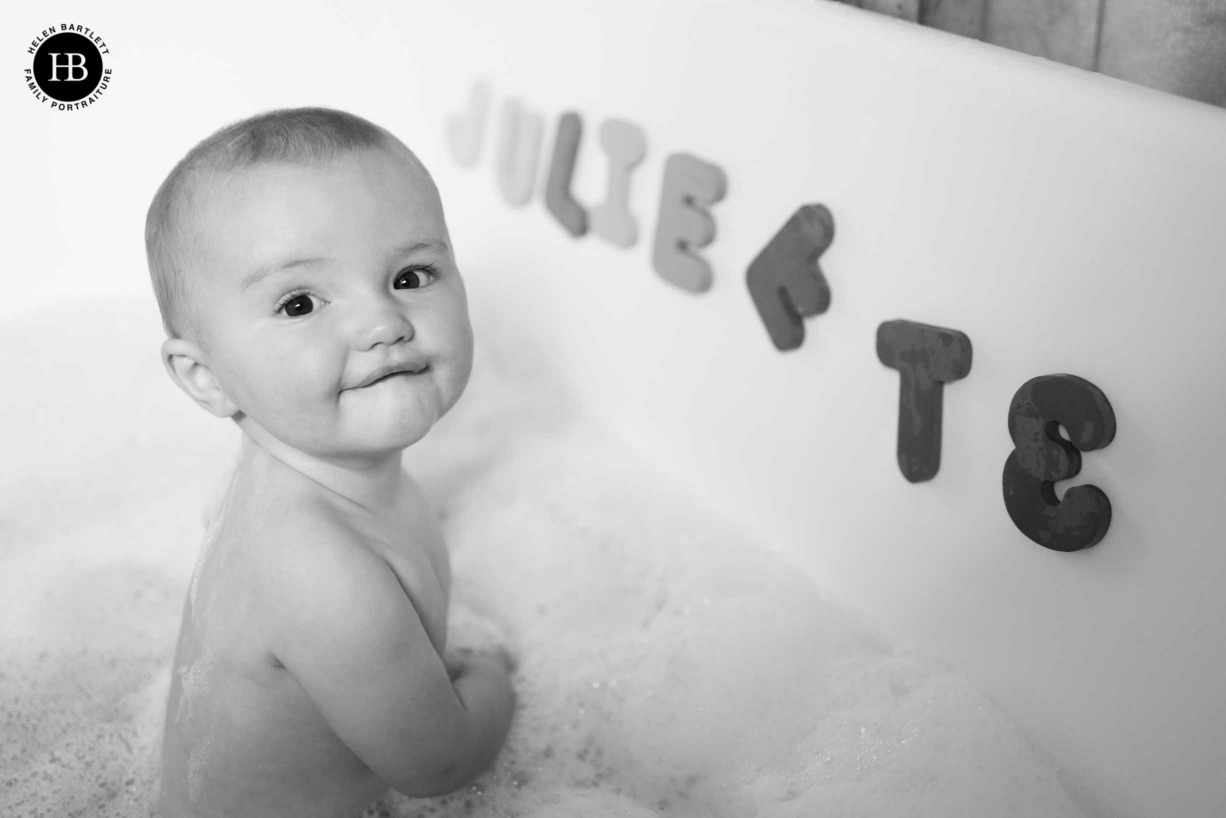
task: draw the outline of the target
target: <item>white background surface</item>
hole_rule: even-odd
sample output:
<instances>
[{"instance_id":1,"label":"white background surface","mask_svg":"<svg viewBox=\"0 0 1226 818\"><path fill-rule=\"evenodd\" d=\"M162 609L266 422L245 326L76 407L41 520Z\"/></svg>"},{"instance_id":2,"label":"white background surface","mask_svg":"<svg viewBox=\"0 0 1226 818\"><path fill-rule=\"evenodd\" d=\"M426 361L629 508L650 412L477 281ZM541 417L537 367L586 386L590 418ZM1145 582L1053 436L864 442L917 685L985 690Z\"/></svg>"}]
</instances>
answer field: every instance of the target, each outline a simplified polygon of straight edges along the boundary
<instances>
[{"instance_id":1,"label":"white background surface","mask_svg":"<svg viewBox=\"0 0 1226 818\"><path fill-rule=\"evenodd\" d=\"M213 3L185 14L154 3L58 3L53 9L5 8L3 215L7 251L0 317L91 294L149 293L142 238L144 211L159 181L188 147L219 126L262 109L313 104L347 108L391 129L419 153L438 179L470 295L523 317L525 355L545 355L565 369L579 397L739 523L787 552L832 596L951 661L989 692L1061 766L1067 783L1093 809L1125 815L1216 815L1226 803L1220 760L1226 737L1222 482L1226 269L1226 112L830 3L623 2L619 3ZM559 113L574 109L585 118L575 195L590 206L601 201L606 170L594 137L602 118L622 117L646 131L649 155L633 177L631 207L640 220L639 244L623 251L592 235L575 241L545 212L541 195L517 211L496 191L491 130L477 168L463 172L445 151L442 126L479 76L490 80L495 107L510 94L546 116L546 151ZM1113 503L1112 527L1098 547L1072 555L1046 551L1015 530L1003 507L999 474L1011 448L1005 416L1013 392L1031 376L1072 372L1100 386L1115 409L1119 432L1108 449L1088 454L1078 479L1102 487ZM946 388L941 472L929 484L907 484L894 461L899 376L875 358L876 326L896 317L965 331L975 347L970 377ZM833 294L829 312L807 322L805 346L785 355L772 348L744 287L744 268L798 205L821 202L833 211L837 237L821 262ZM673 151L692 153L727 171L729 196L714 208L718 237L705 252L716 274L712 291L697 297L668 285L651 270L650 251L664 159ZM106 38L114 81L95 107L61 114L40 106L23 84L28 38L60 22L82 22Z\"/></svg>"}]
</instances>

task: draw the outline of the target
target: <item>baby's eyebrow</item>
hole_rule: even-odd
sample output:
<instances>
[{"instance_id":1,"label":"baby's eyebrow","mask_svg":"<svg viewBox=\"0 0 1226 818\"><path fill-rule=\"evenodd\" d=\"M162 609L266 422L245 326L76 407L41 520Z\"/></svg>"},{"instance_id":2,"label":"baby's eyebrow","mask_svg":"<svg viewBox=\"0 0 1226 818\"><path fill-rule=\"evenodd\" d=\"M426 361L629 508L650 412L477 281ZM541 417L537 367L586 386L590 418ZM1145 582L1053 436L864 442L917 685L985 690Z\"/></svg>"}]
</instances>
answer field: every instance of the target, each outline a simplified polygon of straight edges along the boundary
<instances>
[{"instance_id":1,"label":"baby's eyebrow","mask_svg":"<svg viewBox=\"0 0 1226 818\"><path fill-rule=\"evenodd\" d=\"M441 240L427 240L408 243L394 248L393 255L408 255L421 250L432 249L442 253L446 252L448 248L447 242Z\"/></svg>"},{"instance_id":2,"label":"baby's eyebrow","mask_svg":"<svg viewBox=\"0 0 1226 818\"><path fill-rule=\"evenodd\" d=\"M273 273L332 260L322 257L306 258L272 262L258 267L244 277L240 285L240 292L244 291ZM429 240L409 242L392 248L391 255L396 256L410 255L419 251L432 249L443 254L448 251L448 243L442 240L434 239Z\"/></svg>"},{"instance_id":3,"label":"baby's eyebrow","mask_svg":"<svg viewBox=\"0 0 1226 818\"><path fill-rule=\"evenodd\" d=\"M329 260L322 257L307 258L273 262L260 266L245 276L240 285L240 292L244 291L273 273L294 268L310 265Z\"/></svg>"}]
</instances>

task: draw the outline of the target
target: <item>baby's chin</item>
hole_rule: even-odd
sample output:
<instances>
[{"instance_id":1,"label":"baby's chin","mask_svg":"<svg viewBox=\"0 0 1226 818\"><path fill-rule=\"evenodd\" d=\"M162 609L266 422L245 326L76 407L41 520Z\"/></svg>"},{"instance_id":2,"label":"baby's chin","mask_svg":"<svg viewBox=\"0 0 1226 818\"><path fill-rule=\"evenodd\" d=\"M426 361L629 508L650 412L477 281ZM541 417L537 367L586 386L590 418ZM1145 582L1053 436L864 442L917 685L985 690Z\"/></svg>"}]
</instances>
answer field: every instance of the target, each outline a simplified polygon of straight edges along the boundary
<instances>
[{"instance_id":1,"label":"baby's chin","mask_svg":"<svg viewBox=\"0 0 1226 818\"><path fill-rule=\"evenodd\" d=\"M291 459L305 458L353 468L360 468L377 464L390 457L395 457L427 436L435 424L433 418L413 417L394 425L373 426L369 424L348 434L342 432L320 437L296 435L277 436L263 429L256 442L264 448L278 452Z\"/></svg>"},{"instance_id":2,"label":"baby's chin","mask_svg":"<svg viewBox=\"0 0 1226 818\"><path fill-rule=\"evenodd\" d=\"M434 425L434 420L414 419L395 428L379 430L366 429L360 438L350 439L337 446L337 441L319 441L317 446L310 446L303 451L318 457L339 462L377 461L400 453L427 437Z\"/></svg>"}]
</instances>

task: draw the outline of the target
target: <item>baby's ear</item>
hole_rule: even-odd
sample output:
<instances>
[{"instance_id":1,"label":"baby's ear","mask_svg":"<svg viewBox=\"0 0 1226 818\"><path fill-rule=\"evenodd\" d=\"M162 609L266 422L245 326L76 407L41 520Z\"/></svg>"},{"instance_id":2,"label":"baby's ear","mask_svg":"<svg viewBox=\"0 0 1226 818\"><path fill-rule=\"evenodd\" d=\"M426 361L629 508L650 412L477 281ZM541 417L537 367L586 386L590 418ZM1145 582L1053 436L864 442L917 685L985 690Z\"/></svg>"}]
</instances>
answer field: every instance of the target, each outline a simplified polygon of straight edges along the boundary
<instances>
[{"instance_id":1,"label":"baby's ear","mask_svg":"<svg viewBox=\"0 0 1226 818\"><path fill-rule=\"evenodd\" d=\"M199 345L192 341L178 338L170 338L163 342L161 349L162 360L172 380L190 397L205 410L218 417L230 417L240 410L230 399L214 376Z\"/></svg>"}]
</instances>

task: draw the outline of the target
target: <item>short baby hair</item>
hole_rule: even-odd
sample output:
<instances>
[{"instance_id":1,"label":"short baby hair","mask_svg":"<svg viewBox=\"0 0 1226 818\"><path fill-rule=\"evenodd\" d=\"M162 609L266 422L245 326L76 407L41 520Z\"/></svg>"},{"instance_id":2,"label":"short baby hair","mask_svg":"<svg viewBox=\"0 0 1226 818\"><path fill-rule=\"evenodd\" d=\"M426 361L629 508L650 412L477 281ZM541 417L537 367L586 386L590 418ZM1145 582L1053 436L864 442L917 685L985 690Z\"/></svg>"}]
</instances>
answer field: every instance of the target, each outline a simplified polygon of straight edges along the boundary
<instances>
[{"instance_id":1,"label":"short baby hair","mask_svg":"<svg viewBox=\"0 0 1226 818\"><path fill-rule=\"evenodd\" d=\"M183 245L184 228L192 216L192 206L203 183L222 174L265 163L282 162L307 165L326 162L349 152L374 149L405 152L415 164L420 164L406 146L391 133L361 117L334 109L310 107L269 111L222 128L193 147L170 172L157 191L147 213L145 236L148 265L164 328L169 337L197 336L200 328L192 307L191 271Z\"/></svg>"}]
</instances>

